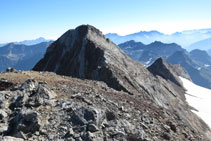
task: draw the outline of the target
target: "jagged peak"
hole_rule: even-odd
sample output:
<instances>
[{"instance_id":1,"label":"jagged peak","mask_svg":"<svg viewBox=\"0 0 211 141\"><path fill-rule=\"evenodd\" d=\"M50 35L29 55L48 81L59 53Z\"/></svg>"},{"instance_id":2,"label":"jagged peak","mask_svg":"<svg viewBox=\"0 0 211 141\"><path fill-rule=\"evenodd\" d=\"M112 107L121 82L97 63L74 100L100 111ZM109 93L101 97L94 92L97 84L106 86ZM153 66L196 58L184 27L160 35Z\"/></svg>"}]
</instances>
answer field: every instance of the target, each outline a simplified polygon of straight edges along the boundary
<instances>
[{"instance_id":1,"label":"jagged peak","mask_svg":"<svg viewBox=\"0 0 211 141\"><path fill-rule=\"evenodd\" d=\"M173 66L174 65L169 64L162 58L158 58L152 65L148 67L148 70L154 75L158 75L164 78L164 79L172 81L172 82L181 87L183 87L183 85L181 81L178 77L177 73L175 72L177 72Z\"/></svg>"}]
</instances>

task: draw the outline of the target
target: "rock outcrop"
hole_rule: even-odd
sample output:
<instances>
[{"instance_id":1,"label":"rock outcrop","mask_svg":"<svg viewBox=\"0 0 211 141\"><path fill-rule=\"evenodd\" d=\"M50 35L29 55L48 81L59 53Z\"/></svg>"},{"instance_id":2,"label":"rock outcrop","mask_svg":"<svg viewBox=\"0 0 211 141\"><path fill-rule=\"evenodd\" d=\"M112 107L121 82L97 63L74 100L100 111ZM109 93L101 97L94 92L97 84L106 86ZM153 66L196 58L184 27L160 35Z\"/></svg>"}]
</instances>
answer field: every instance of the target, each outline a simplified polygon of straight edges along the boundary
<instances>
[{"instance_id":1,"label":"rock outcrop","mask_svg":"<svg viewBox=\"0 0 211 141\"><path fill-rule=\"evenodd\" d=\"M181 77L186 78L190 80L190 76L189 75L182 67L178 65L174 66L170 64L167 63L164 59L160 58L156 60L152 65L148 67L148 69L152 74L161 76L162 77L167 80L171 81L180 87L183 87L183 84L179 77L179 76L183 76Z\"/></svg>"},{"instance_id":2,"label":"rock outcrop","mask_svg":"<svg viewBox=\"0 0 211 141\"><path fill-rule=\"evenodd\" d=\"M16 85L11 82L6 81L8 80L0 79L0 91L9 89L13 87L15 87L13 86Z\"/></svg>"}]
</instances>

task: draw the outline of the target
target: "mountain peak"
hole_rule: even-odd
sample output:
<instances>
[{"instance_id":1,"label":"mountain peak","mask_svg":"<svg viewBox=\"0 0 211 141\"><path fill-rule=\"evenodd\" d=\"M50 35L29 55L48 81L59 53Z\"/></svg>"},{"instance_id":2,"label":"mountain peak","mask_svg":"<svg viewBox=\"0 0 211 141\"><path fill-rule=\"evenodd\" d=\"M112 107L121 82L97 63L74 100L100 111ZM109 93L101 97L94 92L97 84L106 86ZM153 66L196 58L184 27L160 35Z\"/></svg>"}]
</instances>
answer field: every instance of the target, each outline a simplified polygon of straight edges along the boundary
<instances>
[{"instance_id":1,"label":"mountain peak","mask_svg":"<svg viewBox=\"0 0 211 141\"><path fill-rule=\"evenodd\" d=\"M44 58L34 67L34 70L51 71L55 72L59 74L88 79L101 80L108 84L109 86L118 90L126 90L120 85L118 80L115 79L111 70L120 67L124 68L125 64L123 60L128 60L133 61L121 51L121 49L104 36L101 31L94 27L90 25L82 25L73 30L69 30L65 33L56 41L49 47L46 53Z\"/></svg>"},{"instance_id":2,"label":"mountain peak","mask_svg":"<svg viewBox=\"0 0 211 141\"><path fill-rule=\"evenodd\" d=\"M100 43L102 41L100 39L103 39L107 41L108 42L110 42L110 40L105 37L102 32L93 26L89 25L81 25L74 29L71 29L66 32L58 39L60 43L65 43L65 45L71 47L69 46L73 46L69 44L73 42L76 40L80 43L87 39ZM98 40L99 40L101 41L99 42Z\"/></svg>"},{"instance_id":3,"label":"mountain peak","mask_svg":"<svg viewBox=\"0 0 211 141\"><path fill-rule=\"evenodd\" d=\"M172 81L172 82L181 87L183 87L183 85L177 74L175 72L175 68L171 65L166 62L163 58L158 58L152 65L148 67L148 70L154 75L158 75L164 78L164 79Z\"/></svg>"}]
</instances>

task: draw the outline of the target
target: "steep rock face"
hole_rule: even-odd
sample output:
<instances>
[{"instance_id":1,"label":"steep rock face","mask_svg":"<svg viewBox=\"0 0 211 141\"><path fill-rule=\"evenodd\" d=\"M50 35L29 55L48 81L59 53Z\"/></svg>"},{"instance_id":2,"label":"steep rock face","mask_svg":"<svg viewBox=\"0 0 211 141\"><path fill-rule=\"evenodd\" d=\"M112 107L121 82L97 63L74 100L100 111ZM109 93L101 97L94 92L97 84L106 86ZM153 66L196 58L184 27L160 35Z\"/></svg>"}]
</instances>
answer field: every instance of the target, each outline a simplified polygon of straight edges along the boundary
<instances>
[{"instance_id":1,"label":"steep rock face","mask_svg":"<svg viewBox=\"0 0 211 141\"><path fill-rule=\"evenodd\" d=\"M171 65L167 63L164 59L160 58L158 59L149 67L148 68L149 71L155 75L158 75L164 78L165 79L172 81L172 82L181 87L183 87L182 81L180 80L178 76L180 75L180 76L183 75L187 75L184 77L188 77L188 73L187 72L185 73L181 73L181 75L179 73L179 75L175 73L176 68L175 70L174 66Z\"/></svg>"},{"instance_id":2,"label":"steep rock face","mask_svg":"<svg viewBox=\"0 0 211 141\"><path fill-rule=\"evenodd\" d=\"M209 128L197 117L192 113L191 113L190 109L185 100L184 93L184 89L179 86L174 84L172 81L173 78L169 81L164 78L159 76L155 76L145 68L145 66L134 61L126 55L124 54L122 50L108 39L97 29L92 26L88 25L83 25L78 27L74 30L69 30L56 41L48 48L46 53L43 59L41 59L33 69L37 71L47 71L56 72L57 74L70 76L84 79L88 79L102 81L106 83L110 87L118 91L123 91L127 93L131 94L138 100L143 101L147 101L154 104L155 107L159 108L164 108L170 112L172 116L177 116L184 121L186 121L188 128L194 128L199 134L203 134L209 132ZM84 114L83 110L77 114ZM91 127L94 131L93 126ZM80 121L84 121L84 119Z\"/></svg>"}]
</instances>

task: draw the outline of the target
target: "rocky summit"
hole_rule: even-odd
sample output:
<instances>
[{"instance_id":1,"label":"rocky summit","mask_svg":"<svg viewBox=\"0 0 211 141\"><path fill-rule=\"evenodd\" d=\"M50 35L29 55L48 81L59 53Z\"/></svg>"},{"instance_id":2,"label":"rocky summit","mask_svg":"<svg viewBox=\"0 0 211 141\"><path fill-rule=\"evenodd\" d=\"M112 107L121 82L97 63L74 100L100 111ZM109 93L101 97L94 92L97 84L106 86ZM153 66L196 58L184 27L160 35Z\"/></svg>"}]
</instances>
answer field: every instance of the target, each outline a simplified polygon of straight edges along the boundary
<instances>
[{"instance_id":1,"label":"rocky summit","mask_svg":"<svg viewBox=\"0 0 211 141\"><path fill-rule=\"evenodd\" d=\"M159 58L149 67L148 68L148 69L152 74L160 76L167 80L171 81L172 82L181 87L183 87L183 83L182 82L179 78L179 76L181 76L186 79L191 80L190 76L189 75L185 69L179 65L174 65L168 64L163 58Z\"/></svg>"},{"instance_id":2,"label":"rocky summit","mask_svg":"<svg viewBox=\"0 0 211 141\"><path fill-rule=\"evenodd\" d=\"M198 117L192 112L193 108L189 106L185 99L185 90L178 76L189 78L185 70L181 67L176 67L169 64L162 59L158 59L154 64L148 68L125 55L122 50L103 35L99 30L92 26L88 25L82 25L73 30L68 31L53 43L49 47L43 59L40 60L33 69L36 71L20 72L22 71L1 73L0 78L11 85L5 85L0 93L0 115L1 125L0 132L2 139L11 138L30 140L94 140L111 140L115 141L120 140L138 141L188 140L210 140L211 133L209 127Z\"/></svg>"}]
</instances>

